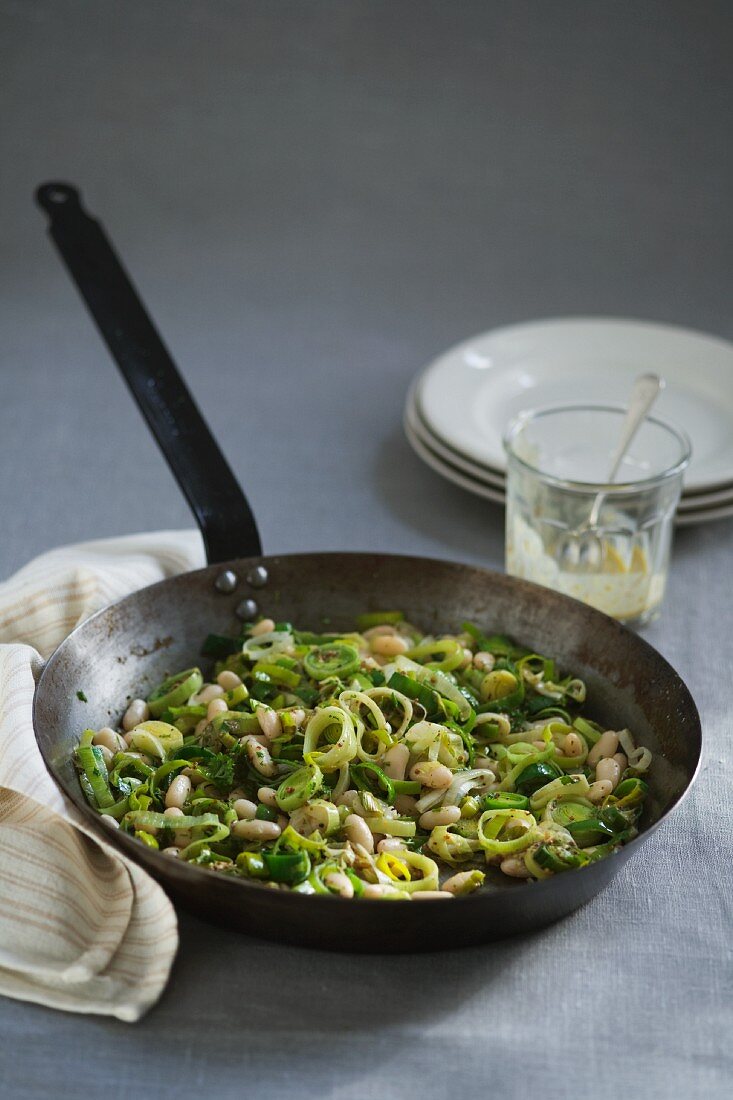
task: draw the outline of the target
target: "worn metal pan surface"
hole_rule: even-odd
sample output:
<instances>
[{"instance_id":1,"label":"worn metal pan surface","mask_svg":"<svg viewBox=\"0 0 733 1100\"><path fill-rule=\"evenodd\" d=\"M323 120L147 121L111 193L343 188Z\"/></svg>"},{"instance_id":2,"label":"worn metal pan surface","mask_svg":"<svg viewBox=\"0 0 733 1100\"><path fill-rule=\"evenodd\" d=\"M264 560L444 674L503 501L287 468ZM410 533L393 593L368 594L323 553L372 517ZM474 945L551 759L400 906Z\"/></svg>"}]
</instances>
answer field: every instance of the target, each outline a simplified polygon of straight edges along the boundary
<instances>
[{"instance_id":1,"label":"worn metal pan surface","mask_svg":"<svg viewBox=\"0 0 733 1100\"><path fill-rule=\"evenodd\" d=\"M688 792L700 762L701 730L697 710L686 686L667 662L640 637L593 609L545 588L472 566L396 555L332 553L262 556L255 519L100 226L82 210L77 191L65 184L49 184L39 189L38 200L51 217L50 231L193 508L204 537L210 566L146 588L97 613L73 632L49 659L37 686L34 715L37 740L52 775L85 817L161 882L175 900L206 918L269 939L335 950L386 952L425 950L474 944L543 926L571 912L601 890ZM120 832L109 833L83 798L72 762L73 749L84 726L99 727L119 719L121 699L146 694L171 671L200 662L200 644L208 632L235 633L242 602L255 600L263 614L318 630L327 617L336 629L352 627L356 614L386 606L399 607L424 630L457 630L466 618L551 654L588 683L588 712L613 728L628 726L655 755L648 810L639 836L609 859L532 884L511 880L497 872L481 892L451 901L365 903L276 891L167 859ZM634 859L643 886L643 853ZM81 687L90 701L84 705L75 696Z\"/></svg>"}]
</instances>

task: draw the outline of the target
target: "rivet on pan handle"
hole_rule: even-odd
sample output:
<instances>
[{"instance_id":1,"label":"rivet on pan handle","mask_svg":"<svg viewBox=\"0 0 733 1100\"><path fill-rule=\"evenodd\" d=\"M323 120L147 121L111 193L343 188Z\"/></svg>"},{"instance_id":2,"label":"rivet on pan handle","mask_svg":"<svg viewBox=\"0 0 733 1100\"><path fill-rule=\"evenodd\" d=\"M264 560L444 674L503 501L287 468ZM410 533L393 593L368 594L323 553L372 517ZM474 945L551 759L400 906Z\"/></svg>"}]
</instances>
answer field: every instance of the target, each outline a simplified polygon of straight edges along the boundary
<instances>
[{"instance_id":1,"label":"rivet on pan handle","mask_svg":"<svg viewBox=\"0 0 733 1100\"><path fill-rule=\"evenodd\" d=\"M50 217L49 233L80 292L193 511L202 534L209 563L262 554L261 541L249 504L175 365L102 226L83 210L79 190L63 182L49 182L36 189L36 202Z\"/></svg>"}]
</instances>

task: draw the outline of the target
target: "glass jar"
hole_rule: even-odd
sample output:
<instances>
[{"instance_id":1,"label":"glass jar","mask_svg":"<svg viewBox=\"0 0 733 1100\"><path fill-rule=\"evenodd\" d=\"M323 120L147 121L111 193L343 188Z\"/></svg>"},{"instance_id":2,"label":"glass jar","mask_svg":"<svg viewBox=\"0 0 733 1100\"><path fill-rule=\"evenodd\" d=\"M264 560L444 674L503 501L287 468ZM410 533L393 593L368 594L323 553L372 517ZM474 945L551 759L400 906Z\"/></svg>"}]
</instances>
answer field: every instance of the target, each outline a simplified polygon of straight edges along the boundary
<instances>
[{"instance_id":1,"label":"glass jar","mask_svg":"<svg viewBox=\"0 0 733 1100\"><path fill-rule=\"evenodd\" d=\"M683 474L690 457L690 443L684 432L653 417L646 418L632 442L612 484L606 480L620 437L625 408L612 406L564 406L526 412L511 423L503 441L507 453L506 572L573 596L628 624L641 626L659 614L667 579L674 514L680 497ZM595 505L597 518L591 530L587 527Z\"/></svg>"}]
</instances>

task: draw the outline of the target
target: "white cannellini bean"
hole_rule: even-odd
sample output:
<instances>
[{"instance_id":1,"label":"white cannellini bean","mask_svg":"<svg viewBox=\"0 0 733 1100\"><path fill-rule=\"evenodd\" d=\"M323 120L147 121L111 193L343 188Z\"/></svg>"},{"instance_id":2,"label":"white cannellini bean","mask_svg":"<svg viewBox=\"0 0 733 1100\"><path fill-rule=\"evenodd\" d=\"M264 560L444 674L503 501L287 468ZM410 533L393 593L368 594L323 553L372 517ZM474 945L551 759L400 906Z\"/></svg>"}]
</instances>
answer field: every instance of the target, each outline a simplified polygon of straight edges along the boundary
<instances>
[{"instance_id":1,"label":"white cannellini bean","mask_svg":"<svg viewBox=\"0 0 733 1100\"><path fill-rule=\"evenodd\" d=\"M546 743L542 739L537 739L532 742L534 747L541 751L547 747Z\"/></svg>"},{"instance_id":2,"label":"white cannellini bean","mask_svg":"<svg viewBox=\"0 0 733 1100\"><path fill-rule=\"evenodd\" d=\"M501 861L500 868L503 873L511 877L522 878L530 878L530 873L522 859L515 856L510 856Z\"/></svg>"},{"instance_id":3,"label":"white cannellini bean","mask_svg":"<svg viewBox=\"0 0 733 1100\"><path fill-rule=\"evenodd\" d=\"M261 786L257 792L257 796L260 802L269 807L274 809L278 809L278 805L276 796L276 792L272 787Z\"/></svg>"},{"instance_id":4,"label":"white cannellini bean","mask_svg":"<svg viewBox=\"0 0 733 1100\"><path fill-rule=\"evenodd\" d=\"M377 843L377 851L380 853L404 850L404 842L398 838L391 837L387 837Z\"/></svg>"},{"instance_id":5,"label":"white cannellini bean","mask_svg":"<svg viewBox=\"0 0 733 1100\"><path fill-rule=\"evenodd\" d=\"M242 682L239 676L231 670L223 670L217 677L217 683L225 691L230 691L239 686Z\"/></svg>"},{"instance_id":6,"label":"white cannellini bean","mask_svg":"<svg viewBox=\"0 0 733 1100\"><path fill-rule=\"evenodd\" d=\"M476 756L474 763L476 768L482 770L489 770L495 775L494 766L494 761L485 756Z\"/></svg>"},{"instance_id":7,"label":"white cannellini bean","mask_svg":"<svg viewBox=\"0 0 733 1100\"><path fill-rule=\"evenodd\" d=\"M370 646L373 653L382 656L395 656L404 654L409 650L410 646L409 642L404 638L396 634L391 635L385 634L380 634L370 640Z\"/></svg>"},{"instance_id":8,"label":"white cannellini bean","mask_svg":"<svg viewBox=\"0 0 733 1100\"><path fill-rule=\"evenodd\" d=\"M465 885L471 883L471 891L477 887L471 881L474 871L464 871L453 875L443 883L442 890L455 894L460 894L464 892L472 892L464 890Z\"/></svg>"},{"instance_id":9,"label":"white cannellini bean","mask_svg":"<svg viewBox=\"0 0 733 1100\"><path fill-rule=\"evenodd\" d=\"M409 758L409 750L406 744L402 743L397 743L389 748L382 758L382 767L385 773L390 779L400 781L404 780L405 773Z\"/></svg>"},{"instance_id":10,"label":"white cannellini bean","mask_svg":"<svg viewBox=\"0 0 733 1100\"><path fill-rule=\"evenodd\" d=\"M437 891L416 891L411 894L411 900L435 900L450 899L455 896L453 893L442 890Z\"/></svg>"},{"instance_id":11,"label":"white cannellini bean","mask_svg":"<svg viewBox=\"0 0 733 1100\"><path fill-rule=\"evenodd\" d=\"M577 757L583 754L584 744L580 737L577 733L571 732L565 736L562 745L563 754L567 757Z\"/></svg>"},{"instance_id":12,"label":"white cannellini bean","mask_svg":"<svg viewBox=\"0 0 733 1100\"><path fill-rule=\"evenodd\" d=\"M114 753L105 745L98 745L106 766L109 771L111 768L114 757Z\"/></svg>"},{"instance_id":13,"label":"white cannellini bean","mask_svg":"<svg viewBox=\"0 0 733 1100\"><path fill-rule=\"evenodd\" d=\"M194 733L196 738L200 737L204 730L208 724L208 719L204 718L196 725Z\"/></svg>"},{"instance_id":14,"label":"white cannellini bean","mask_svg":"<svg viewBox=\"0 0 733 1100\"><path fill-rule=\"evenodd\" d=\"M323 882L331 889L338 893L340 897L352 898L354 894L354 887L347 875L342 872L336 871L326 875Z\"/></svg>"},{"instance_id":15,"label":"white cannellini bean","mask_svg":"<svg viewBox=\"0 0 733 1100\"><path fill-rule=\"evenodd\" d=\"M267 841L277 839L281 834L280 826L273 822L262 820L249 820L239 819L231 828L232 834L242 839L250 841Z\"/></svg>"},{"instance_id":16,"label":"white cannellini bean","mask_svg":"<svg viewBox=\"0 0 733 1100\"><path fill-rule=\"evenodd\" d=\"M365 821L360 817L354 814L350 814L345 821L345 829L348 839L354 844L359 844L369 853L374 853L374 841L372 833Z\"/></svg>"},{"instance_id":17,"label":"white cannellini bean","mask_svg":"<svg viewBox=\"0 0 733 1100\"><path fill-rule=\"evenodd\" d=\"M591 749L588 755L587 762L588 767L593 768L601 759L611 757L617 752L619 741L618 734L613 731L605 731L596 743Z\"/></svg>"},{"instance_id":18,"label":"white cannellini bean","mask_svg":"<svg viewBox=\"0 0 733 1100\"><path fill-rule=\"evenodd\" d=\"M395 798L394 807L398 814L404 816L414 816L416 808L416 800L414 796L403 794L398 794Z\"/></svg>"},{"instance_id":19,"label":"white cannellini bean","mask_svg":"<svg viewBox=\"0 0 733 1100\"><path fill-rule=\"evenodd\" d=\"M106 747L113 753L124 751L127 742L117 733L109 727L103 727L95 733L92 742L95 745Z\"/></svg>"},{"instance_id":20,"label":"white cannellini bean","mask_svg":"<svg viewBox=\"0 0 733 1100\"><path fill-rule=\"evenodd\" d=\"M218 684L209 684L200 691L196 697L196 702L201 705L206 705L224 694L224 689Z\"/></svg>"},{"instance_id":21,"label":"white cannellini bean","mask_svg":"<svg viewBox=\"0 0 733 1100\"><path fill-rule=\"evenodd\" d=\"M450 805L434 810L429 810L422 814L419 819L419 824L425 829L430 830L437 826L445 826L456 823L461 817L461 812L458 806Z\"/></svg>"},{"instance_id":22,"label":"white cannellini bean","mask_svg":"<svg viewBox=\"0 0 733 1100\"><path fill-rule=\"evenodd\" d=\"M481 671L488 673L494 669L496 659L493 654L485 651L478 651L473 657L473 663L474 667Z\"/></svg>"},{"instance_id":23,"label":"white cannellini bean","mask_svg":"<svg viewBox=\"0 0 733 1100\"><path fill-rule=\"evenodd\" d=\"M101 818L102 822L106 825L114 829L119 829L119 822L114 818L110 815L104 813Z\"/></svg>"},{"instance_id":24,"label":"white cannellini bean","mask_svg":"<svg viewBox=\"0 0 733 1100\"><path fill-rule=\"evenodd\" d=\"M385 893L382 884L378 884L366 883L363 892L362 897L366 899L381 899Z\"/></svg>"},{"instance_id":25,"label":"white cannellini bean","mask_svg":"<svg viewBox=\"0 0 733 1100\"><path fill-rule=\"evenodd\" d=\"M181 808L191 793L192 786L190 778L185 775L177 775L172 781L168 788L165 798L165 805L169 808Z\"/></svg>"},{"instance_id":26,"label":"white cannellini bean","mask_svg":"<svg viewBox=\"0 0 733 1100\"><path fill-rule=\"evenodd\" d=\"M620 780L621 769L617 761L612 757L600 760L597 765L595 773L597 781L610 781L613 790Z\"/></svg>"},{"instance_id":27,"label":"white cannellini bean","mask_svg":"<svg viewBox=\"0 0 733 1100\"><path fill-rule=\"evenodd\" d=\"M226 701L220 698L216 698L209 703L207 709L207 721L212 721L219 713L225 713L228 709Z\"/></svg>"},{"instance_id":28,"label":"white cannellini bean","mask_svg":"<svg viewBox=\"0 0 733 1100\"><path fill-rule=\"evenodd\" d=\"M628 766L628 760L625 754L621 752L617 752L612 758L614 760L618 763L621 772L625 771Z\"/></svg>"},{"instance_id":29,"label":"white cannellini bean","mask_svg":"<svg viewBox=\"0 0 733 1100\"><path fill-rule=\"evenodd\" d=\"M255 738L249 737L246 740L246 751L249 759L253 767L261 774L269 778L276 774L277 768L270 755L268 748L260 744Z\"/></svg>"},{"instance_id":30,"label":"white cannellini bean","mask_svg":"<svg viewBox=\"0 0 733 1100\"><path fill-rule=\"evenodd\" d=\"M181 817L185 816L183 810L176 806L170 806L164 810L164 816L170 818Z\"/></svg>"},{"instance_id":31,"label":"white cannellini bean","mask_svg":"<svg viewBox=\"0 0 733 1100\"><path fill-rule=\"evenodd\" d=\"M251 741L267 748L268 746L268 739L261 733L259 734L248 734L239 739L239 745L246 746L247 742Z\"/></svg>"},{"instance_id":32,"label":"white cannellini bean","mask_svg":"<svg viewBox=\"0 0 733 1100\"><path fill-rule=\"evenodd\" d=\"M473 654L471 650L467 648L463 648L463 658L460 665L458 666L459 670L464 670L472 665L473 658Z\"/></svg>"},{"instance_id":33,"label":"white cannellini bean","mask_svg":"<svg viewBox=\"0 0 733 1100\"><path fill-rule=\"evenodd\" d=\"M171 846L163 849L163 854L168 856L172 858L178 858L180 854L180 848L175 846Z\"/></svg>"},{"instance_id":34,"label":"white cannellini bean","mask_svg":"<svg viewBox=\"0 0 733 1100\"><path fill-rule=\"evenodd\" d=\"M305 710L300 707L296 707L289 711L291 719L293 722L296 728L299 728L305 720Z\"/></svg>"},{"instance_id":35,"label":"white cannellini bean","mask_svg":"<svg viewBox=\"0 0 733 1100\"><path fill-rule=\"evenodd\" d=\"M256 716L263 734L271 740L279 736L282 732L282 724L279 716L275 710L261 706L256 709Z\"/></svg>"},{"instance_id":36,"label":"white cannellini bean","mask_svg":"<svg viewBox=\"0 0 733 1100\"><path fill-rule=\"evenodd\" d=\"M453 776L449 768L442 764L430 761L425 761L414 764L410 772L410 778L414 781L420 782L424 786L434 789L443 789L449 787L453 780Z\"/></svg>"},{"instance_id":37,"label":"white cannellini bean","mask_svg":"<svg viewBox=\"0 0 733 1100\"><path fill-rule=\"evenodd\" d=\"M240 820L252 820L256 817L257 808L256 804L248 799L244 798L240 798L234 801L233 806L234 810Z\"/></svg>"},{"instance_id":38,"label":"white cannellini bean","mask_svg":"<svg viewBox=\"0 0 733 1100\"><path fill-rule=\"evenodd\" d=\"M277 822L282 832L288 827L289 823L289 818L285 813L280 813L277 818Z\"/></svg>"},{"instance_id":39,"label":"white cannellini bean","mask_svg":"<svg viewBox=\"0 0 733 1100\"><path fill-rule=\"evenodd\" d=\"M364 812L358 792L352 789L345 791L334 800L334 804L338 807L345 806L354 814L363 816Z\"/></svg>"},{"instance_id":40,"label":"white cannellini bean","mask_svg":"<svg viewBox=\"0 0 733 1100\"><path fill-rule=\"evenodd\" d=\"M255 637L272 632L275 628L275 622L269 618L265 618L251 628L249 632L251 637Z\"/></svg>"},{"instance_id":41,"label":"white cannellini bean","mask_svg":"<svg viewBox=\"0 0 733 1100\"><path fill-rule=\"evenodd\" d=\"M391 624L383 623L385 624L378 624L363 632L363 637L368 640L383 635L395 635L397 631L396 627Z\"/></svg>"},{"instance_id":42,"label":"white cannellini bean","mask_svg":"<svg viewBox=\"0 0 733 1100\"><path fill-rule=\"evenodd\" d=\"M141 699L133 699L130 703L122 719L122 727L127 733L150 717L150 713L148 705L146 701Z\"/></svg>"},{"instance_id":43,"label":"white cannellini bean","mask_svg":"<svg viewBox=\"0 0 733 1100\"><path fill-rule=\"evenodd\" d=\"M601 801L613 791L613 785L608 779L595 781L590 785L589 790L586 796L590 802L597 803Z\"/></svg>"}]
</instances>

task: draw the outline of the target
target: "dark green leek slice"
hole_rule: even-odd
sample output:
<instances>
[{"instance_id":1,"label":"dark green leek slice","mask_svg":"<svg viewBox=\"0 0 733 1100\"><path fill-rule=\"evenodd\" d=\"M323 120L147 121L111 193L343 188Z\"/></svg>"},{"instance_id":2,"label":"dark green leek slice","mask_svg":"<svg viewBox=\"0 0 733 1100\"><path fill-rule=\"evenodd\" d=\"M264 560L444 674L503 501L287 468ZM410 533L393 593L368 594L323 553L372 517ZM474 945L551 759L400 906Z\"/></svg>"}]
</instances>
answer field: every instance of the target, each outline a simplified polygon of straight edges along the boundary
<instances>
[{"instance_id":1,"label":"dark green leek slice","mask_svg":"<svg viewBox=\"0 0 733 1100\"><path fill-rule=\"evenodd\" d=\"M314 647L306 656L303 663L306 673L314 679L319 680L334 677L345 677L358 670L360 663L359 655L355 648L345 643L335 642L328 644Z\"/></svg>"},{"instance_id":2,"label":"dark green leek slice","mask_svg":"<svg viewBox=\"0 0 733 1100\"><path fill-rule=\"evenodd\" d=\"M294 885L304 882L311 872L311 861L307 851L291 852L274 852L264 851L261 856L271 881Z\"/></svg>"},{"instance_id":3,"label":"dark green leek slice","mask_svg":"<svg viewBox=\"0 0 733 1100\"><path fill-rule=\"evenodd\" d=\"M277 821L278 814L276 809L263 803L258 805L255 816L256 820L264 820L272 822Z\"/></svg>"},{"instance_id":4,"label":"dark green leek slice","mask_svg":"<svg viewBox=\"0 0 733 1100\"><path fill-rule=\"evenodd\" d=\"M552 811L552 817L555 822L566 827L571 823L583 821L597 816L597 810L593 807L584 805L581 803L570 801L566 801L558 804Z\"/></svg>"},{"instance_id":5,"label":"dark green leek slice","mask_svg":"<svg viewBox=\"0 0 733 1100\"><path fill-rule=\"evenodd\" d=\"M548 761L543 761L529 765L517 777L515 783L515 790L519 793L529 796L547 783L563 774L560 768Z\"/></svg>"},{"instance_id":6,"label":"dark green leek slice","mask_svg":"<svg viewBox=\"0 0 733 1100\"><path fill-rule=\"evenodd\" d=\"M365 762L357 764L351 764L350 769L350 776L355 787L360 791L369 792L379 798L383 799L390 804L394 804L395 794L395 787L393 782L380 767L372 762Z\"/></svg>"},{"instance_id":7,"label":"dark green leek slice","mask_svg":"<svg viewBox=\"0 0 733 1100\"><path fill-rule=\"evenodd\" d=\"M571 821L565 826L579 848L583 848L607 842L614 837L614 830L598 818L590 817L586 819Z\"/></svg>"},{"instance_id":8,"label":"dark green leek slice","mask_svg":"<svg viewBox=\"0 0 733 1100\"><path fill-rule=\"evenodd\" d=\"M363 632L376 626L380 626L385 624L394 625L404 620L404 613L400 611L381 611L365 613L356 617L357 630Z\"/></svg>"},{"instance_id":9,"label":"dark green leek slice","mask_svg":"<svg viewBox=\"0 0 733 1100\"><path fill-rule=\"evenodd\" d=\"M284 812L289 812L303 805L316 795L323 785L323 775L321 770L316 764L310 764L296 770L286 777L278 788L276 795L277 804Z\"/></svg>"},{"instance_id":10,"label":"dark green leek slice","mask_svg":"<svg viewBox=\"0 0 733 1100\"><path fill-rule=\"evenodd\" d=\"M149 696L147 700L151 715L155 718L160 716L167 708L184 706L191 696L199 691L203 683L203 677L201 671L197 668L192 668L176 674L163 681Z\"/></svg>"},{"instance_id":11,"label":"dark green leek slice","mask_svg":"<svg viewBox=\"0 0 733 1100\"><path fill-rule=\"evenodd\" d=\"M574 851L556 846L543 844L533 853L533 857L538 866L547 871L557 873L582 866L588 862L588 857L579 851Z\"/></svg>"},{"instance_id":12,"label":"dark green leek slice","mask_svg":"<svg viewBox=\"0 0 733 1100\"><path fill-rule=\"evenodd\" d=\"M510 792L502 792L488 794L480 801L480 805L483 811L499 809L518 809L525 810L529 808L529 798L524 795Z\"/></svg>"},{"instance_id":13,"label":"dark green leek slice","mask_svg":"<svg viewBox=\"0 0 733 1100\"><path fill-rule=\"evenodd\" d=\"M642 804L648 792L648 786L646 782L638 778L628 778L621 782L613 793L616 800L616 805L622 809L636 807Z\"/></svg>"}]
</instances>

